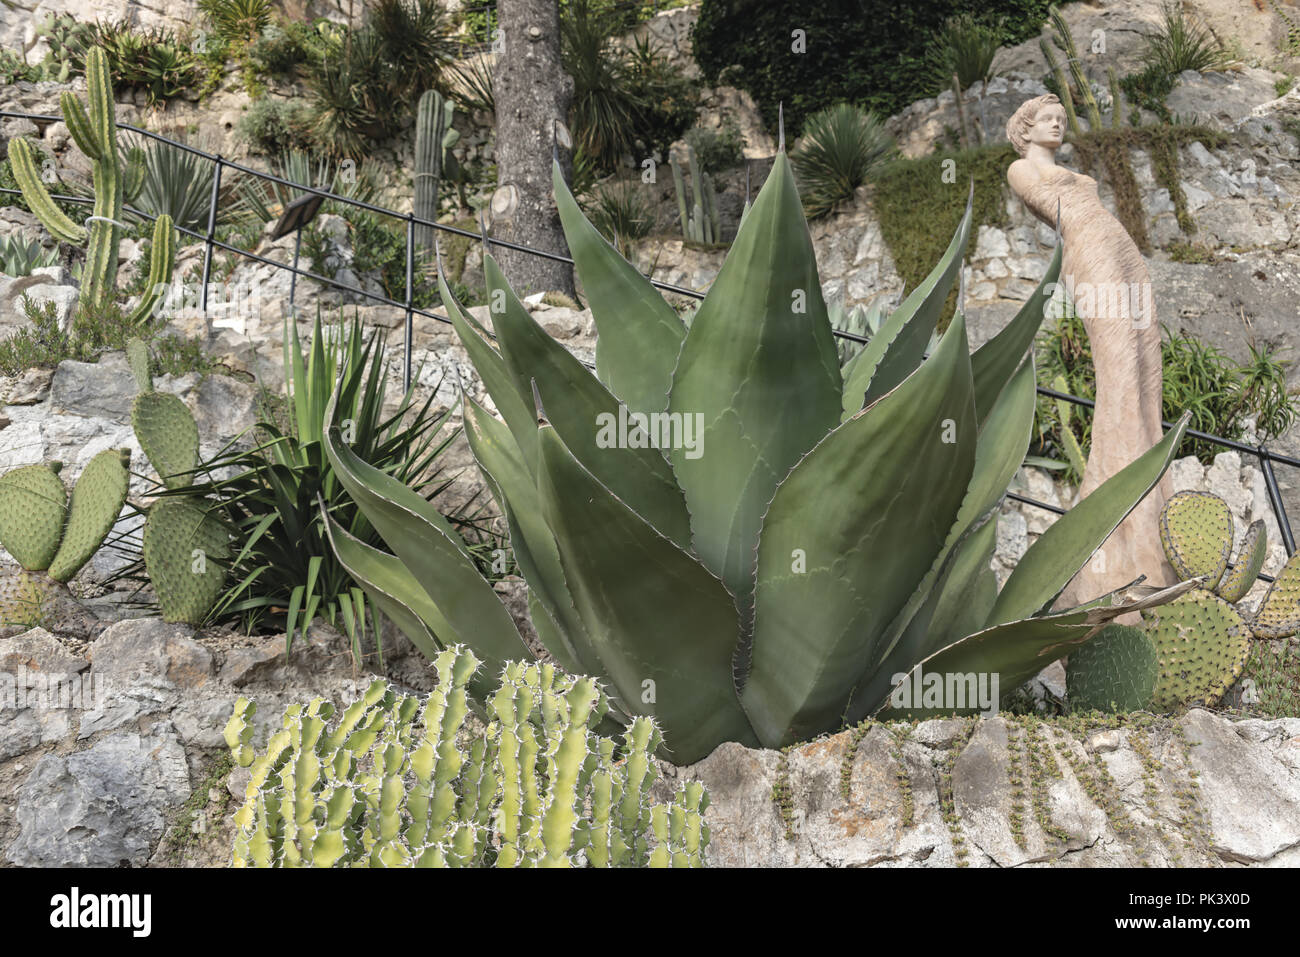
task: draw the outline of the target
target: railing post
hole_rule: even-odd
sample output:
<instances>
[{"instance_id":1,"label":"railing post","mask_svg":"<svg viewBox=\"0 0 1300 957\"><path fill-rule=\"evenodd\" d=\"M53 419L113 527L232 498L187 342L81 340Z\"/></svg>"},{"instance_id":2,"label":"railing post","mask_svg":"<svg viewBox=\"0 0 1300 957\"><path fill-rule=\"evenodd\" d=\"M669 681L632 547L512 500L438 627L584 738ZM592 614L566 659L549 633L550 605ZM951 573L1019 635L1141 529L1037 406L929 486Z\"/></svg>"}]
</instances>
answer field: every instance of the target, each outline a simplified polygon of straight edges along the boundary
<instances>
[{"instance_id":1,"label":"railing post","mask_svg":"<svg viewBox=\"0 0 1300 957\"><path fill-rule=\"evenodd\" d=\"M411 383L412 356L413 315L414 263L414 213L407 213L405 292L405 328L403 351L404 368L403 385L404 391L409 390Z\"/></svg>"},{"instance_id":2,"label":"railing post","mask_svg":"<svg viewBox=\"0 0 1300 957\"><path fill-rule=\"evenodd\" d=\"M1293 533L1283 504L1270 457L1265 447L1261 444L1256 452L1266 481L1266 488L1269 496L1270 502L1275 514L1288 558L1295 553L1295 543Z\"/></svg>"},{"instance_id":3,"label":"railing post","mask_svg":"<svg viewBox=\"0 0 1300 957\"><path fill-rule=\"evenodd\" d=\"M219 153L216 157L216 168L214 173L210 198L208 222L205 244L206 244L201 287L201 305L202 311L206 316L208 299L208 290L215 233L218 199L222 175L223 161L222 157Z\"/></svg>"}]
</instances>

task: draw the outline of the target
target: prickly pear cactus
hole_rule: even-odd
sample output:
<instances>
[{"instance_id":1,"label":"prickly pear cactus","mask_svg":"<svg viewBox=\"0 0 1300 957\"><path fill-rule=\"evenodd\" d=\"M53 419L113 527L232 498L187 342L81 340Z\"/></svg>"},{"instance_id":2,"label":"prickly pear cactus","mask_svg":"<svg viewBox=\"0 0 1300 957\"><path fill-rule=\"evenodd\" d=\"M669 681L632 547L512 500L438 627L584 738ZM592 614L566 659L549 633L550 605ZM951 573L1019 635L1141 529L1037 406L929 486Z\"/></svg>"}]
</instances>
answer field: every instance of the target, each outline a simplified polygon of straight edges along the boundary
<instances>
[{"instance_id":1,"label":"prickly pear cactus","mask_svg":"<svg viewBox=\"0 0 1300 957\"><path fill-rule=\"evenodd\" d=\"M1220 497L1205 492L1183 491L1177 493L1167 501L1160 518L1160 537L1167 558L1182 580L1205 576L1207 589L1214 590L1222 577L1229 560L1233 538L1233 521L1230 509Z\"/></svg>"},{"instance_id":2,"label":"prickly pear cactus","mask_svg":"<svg viewBox=\"0 0 1300 957\"><path fill-rule=\"evenodd\" d=\"M669 804L652 804L648 793L658 774L650 754L661 742L651 719L636 718L619 743L593 731L609 709L607 700L592 678L569 678L548 665L507 663L497 692L487 701L489 724L481 733L469 728L469 684L480 664L471 652L455 645L437 656L438 685L423 704L376 681L336 719L333 707L320 699L290 707L259 757L252 748L254 704L240 698L224 735L238 765L251 768L244 802L235 816L234 866L622 866L701 867L709 836L703 815L709 801L701 783L687 782Z\"/></svg>"},{"instance_id":3,"label":"prickly pear cactus","mask_svg":"<svg viewBox=\"0 0 1300 957\"><path fill-rule=\"evenodd\" d=\"M1254 632L1257 637L1270 639L1289 637L1300 631L1300 564L1293 555L1278 575L1261 603L1253 623Z\"/></svg>"},{"instance_id":4,"label":"prickly pear cactus","mask_svg":"<svg viewBox=\"0 0 1300 957\"><path fill-rule=\"evenodd\" d=\"M1159 676L1159 664L1155 646L1142 629L1119 625L1111 625L1070 655L1067 666L1067 693L1072 711L1130 712L1145 709L1150 702Z\"/></svg>"},{"instance_id":5,"label":"prickly pear cactus","mask_svg":"<svg viewBox=\"0 0 1300 957\"><path fill-rule=\"evenodd\" d=\"M0 476L0 542L22 567L17 571L0 575L0 626L19 624L32 626L49 624L47 615L70 581L101 546L118 517L127 496L129 455L125 450L105 450L91 459L75 486L69 503L68 494L58 475L60 464L24 466Z\"/></svg>"},{"instance_id":6,"label":"prickly pear cactus","mask_svg":"<svg viewBox=\"0 0 1300 957\"><path fill-rule=\"evenodd\" d=\"M1143 612L1146 629L1158 658L1160 673L1150 704L1154 710L1171 711L1189 705L1213 706L1218 703L1240 675L1248 653L1251 629L1247 621L1227 602L1210 592L1198 589L1181 596L1170 603Z\"/></svg>"},{"instance_id":7,"label":"prickly pear cactus","mask_svg":"<svg viewBox=\"0 0 1300 957\"><path fill-rule=\"evenodd\" d=\"M148 356L144 345L139 339L131 339L127 346L128 361L140 388L131 408L131 423L141 448L167 488L179 488L191 485L199 447L197 424L185 403L178 396L154 391L148 369Z\"/></svg>"},{"instance_id":8,"label":"prickly pear cactus","mask_svg":"<svg viewBox=\"0 0 1300 957\"><path fill-rule=\"evenodd\" d=\"M1255 520L1247 530L1235 565L1227 571L1218 584L1217 592L1224 600L1234 604L1242 599L1249 591L1256 581L1266 559L1268 548L1266 530L1262 520Z\"/></svg>"},{"instance_id":9,"label":"prickly pear cactus","mask_svg":"<svg viewBox=\"0 0 1300 957\"><path fill-rule=\"evenodd\" d=\"M161 498L150 506L142 535L142 550L147 572L157 597L164 621L201 625L219 596L224 585L230 538L224 526L199 503L182 498Z\"/></svg>"}]
</instances>

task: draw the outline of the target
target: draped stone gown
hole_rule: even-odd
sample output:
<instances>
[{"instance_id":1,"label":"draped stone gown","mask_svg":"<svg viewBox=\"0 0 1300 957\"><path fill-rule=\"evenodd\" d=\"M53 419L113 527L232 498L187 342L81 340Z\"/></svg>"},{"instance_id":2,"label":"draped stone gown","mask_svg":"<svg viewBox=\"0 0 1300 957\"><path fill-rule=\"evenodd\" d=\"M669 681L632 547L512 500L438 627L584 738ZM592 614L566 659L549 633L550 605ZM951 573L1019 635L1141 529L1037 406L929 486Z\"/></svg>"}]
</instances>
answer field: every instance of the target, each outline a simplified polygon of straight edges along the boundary
<instances>
[{"instance_id":1,"label":"draped stone gown","mask_svg":"<svg viewBox=\"0 0 1300 957\"><path fill-rule=\"evenodd\" d=\"M1081 499L1156 443L1162 437L1161 410L1162 379L1159 323L1156 316L1150 276L1142 255L1120 222L1101 203L1094 178L1060 167L1045 171L1039 168L1043 175L1021 198L1035 216L1052 227L1056 224L1058 200L1064 249L1060 282L1072 291L1091 344L1097 384L1090 451L1080 490ZM1058 607L1082 603L1145 575L1149 585L1173 584L1177 578L1165 560L1159 539L1158 518L1169 491L1167 478L1147 495L1067 588Z\"/></svg>"}]
</instances>

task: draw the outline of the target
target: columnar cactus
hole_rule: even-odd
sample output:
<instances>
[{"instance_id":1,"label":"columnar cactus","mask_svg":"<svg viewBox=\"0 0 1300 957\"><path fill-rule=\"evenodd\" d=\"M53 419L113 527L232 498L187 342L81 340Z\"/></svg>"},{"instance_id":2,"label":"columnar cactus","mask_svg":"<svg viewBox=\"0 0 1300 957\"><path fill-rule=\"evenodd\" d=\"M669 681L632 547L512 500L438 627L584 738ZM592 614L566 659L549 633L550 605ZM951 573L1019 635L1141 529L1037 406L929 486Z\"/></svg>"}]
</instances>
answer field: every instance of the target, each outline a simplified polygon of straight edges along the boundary
<instances>
[{"instance_id":1,"label":"columnar cactus","mask_svg":"<svg viewBox=\"0 0 1300 957\"><path fill-rule=\"evenodd\" d=\"M146 568L165 621L201 625L221 593L225 578L225 562L229 557L230 535L200 499L162 496L149 507L142 535L142 550ZM131 412L132 426L142 449L168 489L183 489L191 486L198 456L198 434L195 419L179 397L154 391L149 371L147 349L139 339L131 339L127 346L128 361L139 387Z\"/></svg>"},{"instance_id":2,"label":"columnar cactus","mask_svg":"<svg viewBox=\"0 0 1300 957\"><path fill-rule=\"evenodd\" d=\"M702 171L694 149L688 145L688 164L691 175L690 193L685 185L682 172L677 163L671 163L679 209L680 220L684 238L694 243L709 244L721 242L721 229L715 189L711 177Z\"/></svg>"},{"instance_id":3,"label":"columnar cactus","mask_svg":"<svg viewBox=\"0 0 1300 957\"><path fill-rule=\"evenodd\" d=\"M470 686L481 663L471 652L455 645L434 660L439 682L423 706L378 680L331 725L335 709L321 699L289 709L260 757L251 749L253 703L238 700L224 734L237 764L251 769L244 802L235 816L234 866L597 866L702 866L709 833L703 818L708 798L698 781L685 784L670 804L652 804L648 793L658 774L650 755L660 741L652 720L633 721L620 743L594 733L610 704L592 678L570 678L549 665L508 663L488 704L488 727L478 734L469 729Z\"/></svg>"},{"instance_id":4,"label":"columnar cactus","mask_svg":"<svg viewBox=\"0 0 1300 957\"><path fill-rule=\"evenodd\" d=\"M29 207L57 240L88 248L79 304L98 309L117 297L116 280L124 202L132 201L142 188L145 172L143 150L131 148L124 163L118 146L114 97L104 50L92 48L86 56L86 70L89 111L67 90L60 97L64 119L76 144L92 162L94 194L93 213L84 226L72 220L59 208L41 180L31 145L21 136L10 141L8 153L15 177ZM133 324L147 317L163 292L174 262L174 236L171 218L163 214L154 225L148 288L129 319Z\"/></svg>"},{"instance_id":5,"label":"columnar cactus","mask_svg":"<svg viewBox=\"0 0 1300 957\"><path fill-rule=\"evenodd\" d=\"M1144 613L1146 628L1159 658L1160 676L1151 702L1154 708L1169 710L1189 703L1216 704L1240 675L1247 656L1251 636L1261 639L1287 637L1300 630L1300 564L1293 555L1278 575L1253 616L1235 606L1255 582L1267 554L1267 539L1263 521L1253 522L1245 536L1235 564L1228 570L1234 535L1232 512L1221 498L1208 492L1183 491L1169 498L1160 517L1160 535L1166 556L1181 579L1198 581L1198 588L1164 606Z\"/></svg>"},{"instance_id":6,"label":"columnar cactus","mask_svg":"<svg viewBox=\"0 0 1300 957\"><path fill-rule=\"evenodd\" d=\"M0 542L20 565L19 571L0 577L0 625L44 625L51 600L97 551L116 521L127 496L129 453L124 450L105 450L91 459L74 488L70 501L59 475L61 463L31 465L12 470L0 478Z\"/></svg>"},{"instance_id":7,"label":"columnar cactus","mask_svg":"<svg viewBox=\"0 0 1300 957\"><path fill-rule=\"evenodd\" d=\"M413 211L416 218L432 222L437 220L439 207L439 185L443 174L444 158L459 138L459 132L452 127L455 105L436 91L427 91L420 98L417 109ZM427 250L433 246L433 227L421 226L416 228L417 245Z\"/></svg>"}]
</instances>

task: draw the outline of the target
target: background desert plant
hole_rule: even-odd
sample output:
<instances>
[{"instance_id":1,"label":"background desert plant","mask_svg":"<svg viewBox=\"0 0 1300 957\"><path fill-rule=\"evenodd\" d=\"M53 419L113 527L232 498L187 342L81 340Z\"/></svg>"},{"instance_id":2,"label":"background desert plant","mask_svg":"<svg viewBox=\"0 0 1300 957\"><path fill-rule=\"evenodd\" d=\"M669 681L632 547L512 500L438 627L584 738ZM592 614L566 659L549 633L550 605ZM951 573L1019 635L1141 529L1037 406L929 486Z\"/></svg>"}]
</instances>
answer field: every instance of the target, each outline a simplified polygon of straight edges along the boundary
<instances>
[{"instance_id":1,"label":"background desert plant","mask_svg":"<svg viewBox=\"0 0 1300 957\"><path fill-rule=\"evenodd\" d=\"M856 189L865 183L871 174L885 165L897 152L894 142L876 115L844 102L808 117L804 134L790 156L807 215L812 219L827 215L838 206L852 198Z\"/></svg>"},{"instance_id":2,"label":"background desert plant","mask_svg":"<svg viewBox=\"0 0 1300 957\"><path fill-rule=\"evenodd\" d=\"M654 211L639 180L622 179L604 182L595 188L594 195L586 207L586 211L593 224L615 245L625 257L630 257L632 243L650 234L654 224Z\"/></svg>"},{"instance_id":3,"label":"background desert plant","mask_svg":"<svg viewBox=\"0 0 1300 957\"><path fill-rule=\"evenodd\" d=\"M968 13L949 19L936 36L931 54L937 90L950 89L953 75L957 75L960 86L965 90L978 82L987 83L996 73L994 67L998 51L1006 32L1005 17L988 23Z\"/></svg>"},{"instance_id":4,"label":"background desert plant","mask_svg":"<svg viewBox=\"0 0 1300 957\"><path fill-rule=\"evenodd\" d=\"M25 240L21 234L12 234L0 238L0 273L13 277L30 275L33 269L57 265L58 261L58 249L45 249L37 240Z\"/></svg>"}]
</instances>

